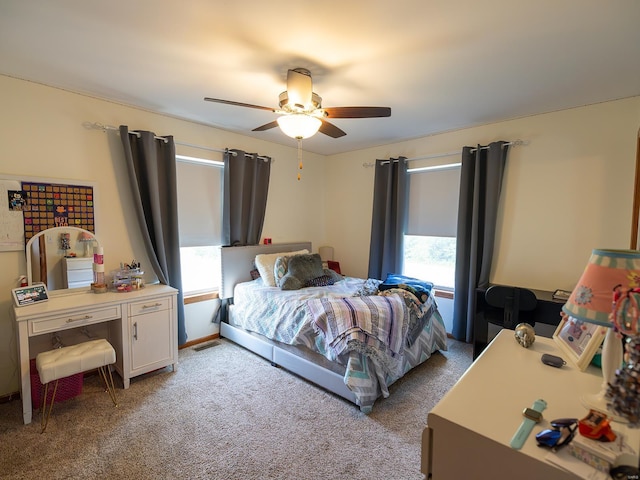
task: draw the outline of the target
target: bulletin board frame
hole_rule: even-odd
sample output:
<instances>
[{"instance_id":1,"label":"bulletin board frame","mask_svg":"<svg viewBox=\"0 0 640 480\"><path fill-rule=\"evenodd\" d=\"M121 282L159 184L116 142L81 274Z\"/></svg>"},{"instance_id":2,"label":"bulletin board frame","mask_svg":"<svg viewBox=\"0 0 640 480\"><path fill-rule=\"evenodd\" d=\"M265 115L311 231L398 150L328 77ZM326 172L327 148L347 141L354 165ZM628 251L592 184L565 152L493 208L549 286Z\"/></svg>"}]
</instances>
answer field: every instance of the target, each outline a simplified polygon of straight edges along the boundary
<instances>
[{"instance_id":1,"label":"bulletin board frame","mask_svg":"<svg viewBox=\"0 0 640 480\"><path fill-rule=\"evenodd\" d=\"M95 196L93 186L89 185L58 183L52 183L40 181L22 181L22 190L26 195L26 205L23 209L25 241L27 241L39 232L48 228L67 226L72 226L82 228L95 234L95 205L94 200Z\"/></svg>"},{"instance_id":2,"label":"bulletin board frame","mask_svg":"<svg viewBox=\"0 0 640 480\"><path fill-rule=\"evenodd\" d=\"M74 226L83 228L95 234L97 225L95 200L98 188L95 182L73 179L63 179L32 176L6 175L0 173L0 251L24 251L27 241L39 231L56 226ZM59 187L72 188L81 190L71 192L72 198L55 195L61 193ZM54 210L61 206L65 209L55 216ZM33 187L39 195L35 196L28 195L34 192ZM38 215L37 220L33 217L36 211ZM24 190L25 185L29 187L29 191ZM37 204L30 203L37 200ZM46 188L51 188L49 193ZM87 194L91 197L89 201ZM33 209L34 204L37 208Z\"/></svg>"}]
</instances>

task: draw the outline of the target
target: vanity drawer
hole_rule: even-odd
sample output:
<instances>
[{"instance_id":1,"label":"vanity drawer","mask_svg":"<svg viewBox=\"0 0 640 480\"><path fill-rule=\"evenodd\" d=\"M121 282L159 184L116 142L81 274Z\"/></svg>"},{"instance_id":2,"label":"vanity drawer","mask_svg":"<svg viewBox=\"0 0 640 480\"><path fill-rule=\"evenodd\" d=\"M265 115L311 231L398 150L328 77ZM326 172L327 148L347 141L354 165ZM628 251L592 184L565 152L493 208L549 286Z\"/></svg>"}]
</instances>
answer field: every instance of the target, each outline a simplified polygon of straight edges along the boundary
<instances>
[{"instance_id":1,"label":"vanity drawer","mask_svg":"<svg viewBox=\"0 0 640 480\"><path fill-rule=\"evenodd\" d=\"M144 301L132 303L129 304L129 316L135 316L154 312L158 311L169 310L171 303L171 298L167 297L163 298L152 299Z\"/></svg>"},{"instance_id":2,"label":"vanity drawer","mask_svg":"<svg viewBox=\"0 0 640 480\"><path fill-rule=\"evenodd\" d=\"M68 271L77 270L88 270L92 271L93 267L93 257L74 257L70 258L64 257L64 265Z\"/></svg>"},{"instance_id":3,"label":"vanity drawer","mask_svg":"<svg viewBox=\"0 0 640 480\"><path fill-rule=\"evenodd\" d=\"M62 330L121 318L121 314L120 305L65 315L60 315L34 320L29 320L28 323L29 336Z\"/></svg>"}]
</instances>

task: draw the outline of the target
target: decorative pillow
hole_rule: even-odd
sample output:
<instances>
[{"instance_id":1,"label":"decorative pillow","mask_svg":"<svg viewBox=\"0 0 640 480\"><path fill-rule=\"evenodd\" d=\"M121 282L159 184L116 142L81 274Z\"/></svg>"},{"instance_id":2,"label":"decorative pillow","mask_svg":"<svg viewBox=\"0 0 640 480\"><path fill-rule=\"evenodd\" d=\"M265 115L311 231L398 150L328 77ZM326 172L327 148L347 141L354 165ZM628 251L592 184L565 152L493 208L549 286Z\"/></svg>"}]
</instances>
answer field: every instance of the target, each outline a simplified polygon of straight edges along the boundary
<instances>
[{"instance_id":1,"label":"decorative pillow","mask_svg":"<svg viewBox=\"0 0 640 480\"><path fill-rule=\"evenodd\" d=\"M304 285L304 287L317 287L334 285L334 284L343 279L343 277L328 269L324 269L324 274L320 276L307 281Z\"/></svg>"},{"instance_id":2,"label":"decorative pillow","mask_svg":"<svg viewBox=\"0 0 640 480\"><path fill-rule=\"evenodd\" d=\"M275 263L278 257L289 255L303 254L307 254L310 252L306 249L292 252L282 252L270 254L260 254L255 257L255 264L265 285L275 287L274 269Z\"/></svg>"},{"instance_id":3,"label":"decorative pillow","mask_svg":"<svg viewBox=\"0 0 640 480\"><path fill-rule=\"evenodd\" d=\"M331 269L324 269L324 276L328 276L332 278L334 284L342 280L344 280L344 278L342 275Z\"/></svg>"},{"instance_id":4,"label":"decorative pillow","mask_svg":"<svg viewBox=\"0 0 640 480\"><path fill-rule=\"evenodd\" d=\"M323 275L320 276L305 283L302 287L319 286L325 286L332 285L343 279L343 276L330 269L323 269ZM276 286L281 287L284 277L288 271L288 264L290 256L277 257L274 269L274 274Z\"/></svg>"},{"instance_id":5,"label":"decorative pillow","mask_svg":"<svg viewBox=\"0 0 640 480\"><path fill-rule=\"evenodd\" d=\"M322 266L322 261L319 254L301 254L292 256L288 259L288 270L281 281L280 288L283 290L296 290L304 287L307 282L321 276L326 275Z\"/></svg>"},{"instance_id":6,"label":"decorative pillow","mask_svg":"<svg viewBox=\"0 0 640 480\"><path fill-rule=\"evenodd\" d=\"M307 281L302 287L319 287L332 285L335 283L332 277L328 275L324 275L317 277Z\"/></svg>"},{"instance_id":7,"label":"decorative pillow","mask_svg":"<svg viewBox=\"0 0 640 480\"><path fill-rule=\"evenodd\" d=\"M282 256L277 258L274 267L274 277L276 286L280 287L282 279L285 275L288 269L288 261L291 256Z\"/></svg>"}]
</instances>

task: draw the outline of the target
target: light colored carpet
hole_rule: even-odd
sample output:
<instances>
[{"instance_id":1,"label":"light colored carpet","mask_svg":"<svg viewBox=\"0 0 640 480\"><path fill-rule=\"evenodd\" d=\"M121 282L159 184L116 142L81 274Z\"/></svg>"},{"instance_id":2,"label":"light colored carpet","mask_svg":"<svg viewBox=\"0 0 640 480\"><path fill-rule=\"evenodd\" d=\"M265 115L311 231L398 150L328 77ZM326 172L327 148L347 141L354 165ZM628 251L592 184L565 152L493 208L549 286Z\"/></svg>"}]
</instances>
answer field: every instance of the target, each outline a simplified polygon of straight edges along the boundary
<instances>
[{"instance_id":1,"label":"light colored carpet","mask_svg":"<svg viewBox=\"0 0 640 480\"><path fill-rule=\"evenodd\" d=\"M86 377L82 396L55 405L46 433L40 435L39 412L30 425L22 425L20 400L16 400L0 405L0 478L23 479L47 478L58 479L365 479L423 479L420 469L420 442L428 413L471 364L471 345L451 340L448 351L436 354L391 386L391 397L377 401L371 414L365 416L352 404L270 364L265 360L225 340L219 340L217 346L199 351L189 348L180 351L178 371L165 370L134 379L129 390L117 389L119 408L114 408L97 375Z\"/></svg>"}]
</instances>

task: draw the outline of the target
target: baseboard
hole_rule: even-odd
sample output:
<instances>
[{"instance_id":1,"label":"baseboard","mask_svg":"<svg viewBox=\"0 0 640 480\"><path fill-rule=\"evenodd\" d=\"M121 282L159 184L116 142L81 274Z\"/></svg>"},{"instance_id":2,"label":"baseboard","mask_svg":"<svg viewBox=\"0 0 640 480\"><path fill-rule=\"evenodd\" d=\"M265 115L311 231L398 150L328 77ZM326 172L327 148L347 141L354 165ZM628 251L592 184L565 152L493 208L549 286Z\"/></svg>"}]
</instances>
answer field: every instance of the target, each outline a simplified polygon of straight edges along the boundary
<instances>
[{"instance_id":1,"label":"baseboard","mask_svg":"<svg viewBox=\"0 0 640 480\"><path fill-rule=\"evenodd\" d=\"M21 397L20 392L14 392L1 396L0 397L0 404L2 404L10 402L14 400L22 398Z\"/></svg>"},{"instance_id":2,"label":"baseboard","mask_svg":"<svg viewBox=\"0 0 640 480\"><path fill-rule=\"evenodd\" d=\"M218 333L207 336L199 338L185 343L177 348L182 349L192 347L192 346L209 341L220 338L219 334Z\"/></svg>"}]
</instances>

